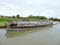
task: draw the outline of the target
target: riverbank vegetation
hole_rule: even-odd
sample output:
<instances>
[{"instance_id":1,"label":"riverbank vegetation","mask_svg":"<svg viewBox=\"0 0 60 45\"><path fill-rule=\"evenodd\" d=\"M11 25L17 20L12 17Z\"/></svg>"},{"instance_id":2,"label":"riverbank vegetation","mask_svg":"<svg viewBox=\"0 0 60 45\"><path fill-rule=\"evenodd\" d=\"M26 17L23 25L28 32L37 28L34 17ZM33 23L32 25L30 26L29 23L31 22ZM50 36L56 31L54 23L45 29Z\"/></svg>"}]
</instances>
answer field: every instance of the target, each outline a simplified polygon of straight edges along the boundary
<instances>
[{"instance_id":1,"label":"riverbank vegetation","mask_svg":"<svg viewBox=\"0 0 60 45\"><path fill-rule=\"evenodd\" d=\"M51 20L56 21L60 21L60 19L56 18L48 18Z\"/></svg>"},{"instance_id":2,"label":"riverbank vegetation","mask_svg":"<svg viewBox=\"0 0 60 45\"><path fill-rule=\"evenodd\" d=\"M3 26L5 26L5 24L7 20L10 21L16 20L29 21L37 21L49 19L50 20L56 21L60 21L60 19L56 18L49 18L42 16L33 16L31 15L27 17L21 17L18 15L16 16L10 16L12 17L8 16L4 16L0 17L0 27Z\"/></svg>"}]
</instances>

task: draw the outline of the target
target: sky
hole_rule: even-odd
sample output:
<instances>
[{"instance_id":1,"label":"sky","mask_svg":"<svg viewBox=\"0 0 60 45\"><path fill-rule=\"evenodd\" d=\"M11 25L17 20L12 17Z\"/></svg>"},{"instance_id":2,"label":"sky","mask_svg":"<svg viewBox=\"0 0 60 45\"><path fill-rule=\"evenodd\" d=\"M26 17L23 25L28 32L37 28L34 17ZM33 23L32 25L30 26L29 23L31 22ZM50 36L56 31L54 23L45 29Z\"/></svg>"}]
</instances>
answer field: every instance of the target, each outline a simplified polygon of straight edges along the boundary
<instances>
[{"instance_id":1,"label":"sky","mask_svg":"<svg viewBox=\"0 0 60 45\"><path fill-rule=\"evenodd\" d=\"M25 17L30 15L37 16L42 16L49 17L60 18L60 0L0 0L0 15L8 16L12 16L15 15L15 17L18 13L20 16L24 16Z\"/></svg>"}]
</instances>

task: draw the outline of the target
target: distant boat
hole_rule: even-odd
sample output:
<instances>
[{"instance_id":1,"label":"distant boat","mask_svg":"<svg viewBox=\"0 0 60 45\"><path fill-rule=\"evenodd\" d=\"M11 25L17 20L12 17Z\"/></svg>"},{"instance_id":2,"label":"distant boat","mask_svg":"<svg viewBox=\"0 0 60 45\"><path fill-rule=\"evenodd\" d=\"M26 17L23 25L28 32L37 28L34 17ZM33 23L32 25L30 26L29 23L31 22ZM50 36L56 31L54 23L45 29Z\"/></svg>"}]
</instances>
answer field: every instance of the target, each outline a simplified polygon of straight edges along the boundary
<instances>
[{"instance_id":1,"label":"distant boat","mask_svg":"<svg viewBox=\"0 0 60 45\"><path fill-rule=\"evenodd\" d=\"M60 22L54 21L53 24L54 25L58 24Z\"/></svg>"}]
</instances>

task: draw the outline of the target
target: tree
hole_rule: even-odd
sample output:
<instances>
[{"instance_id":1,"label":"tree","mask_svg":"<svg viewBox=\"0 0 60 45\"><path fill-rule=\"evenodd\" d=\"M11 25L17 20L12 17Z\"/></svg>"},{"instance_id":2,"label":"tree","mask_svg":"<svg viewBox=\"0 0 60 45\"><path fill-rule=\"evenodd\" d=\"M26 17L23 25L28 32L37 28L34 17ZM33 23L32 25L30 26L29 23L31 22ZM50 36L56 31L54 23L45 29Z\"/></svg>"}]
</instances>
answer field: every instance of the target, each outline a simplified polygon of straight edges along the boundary
<instances>
[{"instance_id":1,"label":"tree","mask_svg":"<svg viewBox=\"0 0 60 45\"><path fill-rule=\"evenodd\" d=\"M56 18L48 18L51 20L56 21L60 21L60 19Z\"/></svg>"},{"instance_id":2,"label":"tree","mask_svg":"<svg viewBox=\"0 0 60 45\"><path fill-rule=\"evenodd\" d=\"M19 17L19 15L16 16Z\"/></svg>"},{"instance_id":3,"label":"tree","mask_svg":"<svg viewBox=\"0 0 60 45\"><path fill-rule=\"evenodd\" d=\"M48 18L51 20L55 19L52 17L53 18Z\"/></svg>"},{"instance_id":4,"label":"tree","mask_svg":"<svg viewBox=\"0 0 60 45\"><path fill-rule=\"evenodd\" d=\"M15 16L12 17L15 18Z\"/></svg>"},{"instance_id":5,"label":"tree","mask_svg":"<svg viewBox=\"0 0 60 45\"><path fill-rule=\"evenodd\" d=\"M35 17L41 20L43 20L48 19L46 17L42 16L37 16Z\"/></svg>"}]
</instances>

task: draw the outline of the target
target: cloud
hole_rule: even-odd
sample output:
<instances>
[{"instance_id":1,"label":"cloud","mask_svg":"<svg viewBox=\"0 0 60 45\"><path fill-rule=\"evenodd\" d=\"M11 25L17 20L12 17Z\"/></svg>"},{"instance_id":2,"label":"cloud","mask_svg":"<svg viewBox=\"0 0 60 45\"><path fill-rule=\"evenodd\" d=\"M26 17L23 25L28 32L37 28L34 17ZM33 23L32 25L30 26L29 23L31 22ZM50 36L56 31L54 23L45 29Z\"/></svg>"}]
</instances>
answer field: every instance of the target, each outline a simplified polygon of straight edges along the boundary
<instances>
[{"instance_id":1,"label":"cloud","mask_svg":"<svg viewBox=\"0 0 60 45\"><path fill-rule=\"evenodd\" d=\"M50 17L59 17L60 19L59 15L60 15L59 11L60 13L60 8L59 10L60 6L60 0L1 0L0 3L0 14L3 15L12 15L10 16L20 14L20 16L29 16L31 13L31 15L35 15L36 17L36 15Z\"/></svg>"}]
</instances>

